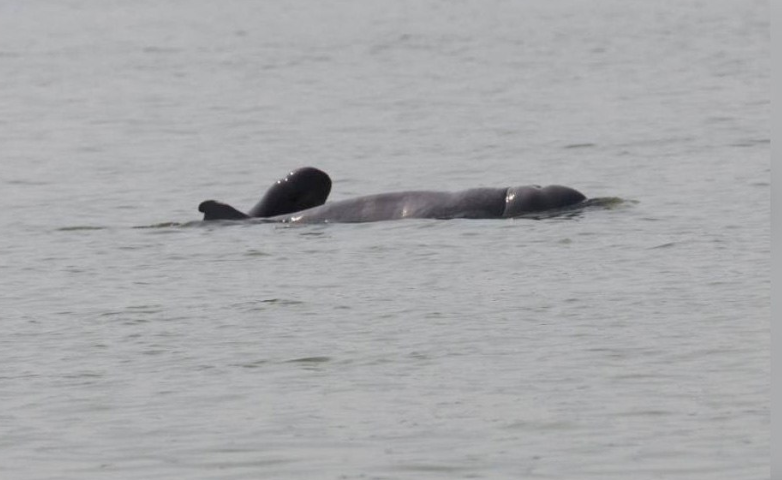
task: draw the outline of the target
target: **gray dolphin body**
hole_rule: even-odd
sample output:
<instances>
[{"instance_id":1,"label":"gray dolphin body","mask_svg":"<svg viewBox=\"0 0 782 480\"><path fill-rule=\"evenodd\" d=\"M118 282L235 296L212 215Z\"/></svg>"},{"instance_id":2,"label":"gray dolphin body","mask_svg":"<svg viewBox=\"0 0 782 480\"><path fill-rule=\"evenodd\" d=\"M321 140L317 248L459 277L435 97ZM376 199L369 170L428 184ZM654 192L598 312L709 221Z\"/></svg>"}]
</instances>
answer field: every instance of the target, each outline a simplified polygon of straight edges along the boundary
<instances>
[{"instance_id":1,"label":"gray dolphin body","mask_svg":"<svg viewBox=\"0 0 782 480\"><path fill-rule=\"evenodd\" d=\"M558 185L542 187L533 185L505 188L478 188L454 192L426 191L406 191L364 196L336 202L325 203L331 187L331 182L327 174L310 166L294 171L274 184L259 202L246 214L226 204L212 200L202 202L198 209L204 213L204 220L261 218L273 222L296 223L345 223L368 222L412 218L451 219L460 218L479 219L510 218L577 205L587 199L583 194L572 188Z\"/></svg>"}]
</instances>

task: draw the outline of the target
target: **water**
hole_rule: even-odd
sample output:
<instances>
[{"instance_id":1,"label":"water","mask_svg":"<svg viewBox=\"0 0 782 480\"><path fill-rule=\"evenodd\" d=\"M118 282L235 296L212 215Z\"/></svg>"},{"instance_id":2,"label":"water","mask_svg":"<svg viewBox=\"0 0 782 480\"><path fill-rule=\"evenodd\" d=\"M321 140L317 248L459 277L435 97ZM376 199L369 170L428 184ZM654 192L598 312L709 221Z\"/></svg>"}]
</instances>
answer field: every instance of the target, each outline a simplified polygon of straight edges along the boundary
<instances>
[{"instance_id":1,"label":"water","mask_svg":"<svg viewBox=\"0 0 782 480\"><path fill-rule=\"evenodd\" d=\"M5 1L0 7L0 318L0 476L11 479L362 478L764 479L770 477L770 136L769 3L742 0L635 2L618 1L302 2L114 2ZM275 179L304 164L323 168L334 178L333 199L404 189L452 190L536 183L569 184L590 196L622 199L605 208L546 220L415 220L352 225L201 224L195 206L211 197L248 209Z\"/></svg>"}]
</instances>

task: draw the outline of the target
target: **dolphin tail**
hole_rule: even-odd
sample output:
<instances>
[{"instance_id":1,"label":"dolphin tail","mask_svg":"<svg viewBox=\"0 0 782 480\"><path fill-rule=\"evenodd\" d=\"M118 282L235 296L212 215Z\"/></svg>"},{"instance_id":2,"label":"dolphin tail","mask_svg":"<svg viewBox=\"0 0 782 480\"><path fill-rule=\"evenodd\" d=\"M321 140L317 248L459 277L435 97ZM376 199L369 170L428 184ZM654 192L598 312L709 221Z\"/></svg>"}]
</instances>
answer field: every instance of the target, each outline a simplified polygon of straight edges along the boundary
<instances>
[{"instance_id":1,"label":"dolphin tail","mask_svg":"<svg viewBox=\"0 0 782 480\"><path fill-rule=\"evenodd\" d=\"M199 211L204 213L204 220L237 220L250 218L249 216L227 204L213 200L208 200L201 203L198 208Z\"/></svg>"}]
</instances>

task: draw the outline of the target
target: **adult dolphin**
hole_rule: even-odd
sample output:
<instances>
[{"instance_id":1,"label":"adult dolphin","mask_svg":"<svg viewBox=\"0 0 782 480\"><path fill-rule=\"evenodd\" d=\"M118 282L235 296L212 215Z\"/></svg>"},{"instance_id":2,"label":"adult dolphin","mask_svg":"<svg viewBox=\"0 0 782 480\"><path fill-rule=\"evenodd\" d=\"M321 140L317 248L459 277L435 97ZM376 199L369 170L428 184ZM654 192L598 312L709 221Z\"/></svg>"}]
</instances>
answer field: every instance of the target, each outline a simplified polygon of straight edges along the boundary
<instances>
[{"instance_id":1,"label":"adult dolphin","mask_svg":"<svg viewBox=\"0 0 782 480\"><path fill-rule=\"evenodd\" d=\"M423 218L442 219L469 218L473 219L510 218L577 205L587 199L584 195L573 188L557 185L543 187L532 185L504 188L478 188L454 192L426 191L405 191L364 196L336 202L325 203L331 188L331 181L326 173L311 167L305 167L293 171L273 185L262 198L248 213L244 213L227 204L213 200L204 201L198 206L206 220L262 218L271 222L301 223L369 222L407 218Z\"/></svg>"}]
</instances>

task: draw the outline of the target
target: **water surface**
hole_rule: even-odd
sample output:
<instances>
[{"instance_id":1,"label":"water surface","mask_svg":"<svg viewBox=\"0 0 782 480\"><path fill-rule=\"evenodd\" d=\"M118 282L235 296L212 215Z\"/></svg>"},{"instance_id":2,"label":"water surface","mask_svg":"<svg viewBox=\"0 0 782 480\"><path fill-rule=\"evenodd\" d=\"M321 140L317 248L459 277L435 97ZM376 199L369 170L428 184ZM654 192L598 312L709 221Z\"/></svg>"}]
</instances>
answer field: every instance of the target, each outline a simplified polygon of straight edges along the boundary
<instances>
[{"instance_id":1,"label":"water surface","mask_svg":"<svg viewBox=\"0 0 782 480\"><path fill-rule=\"evenodd\" d=\"M769 479L770 364L770 95L768 2L743 0L635 2L619 1L305 2L116 2L43 0L0 4L0 162L0 312L5 330L0 340L0 476L13 479L290 478ZM332 199L406 189L451 189L556 183L570 185L593 197L618 197L611 206L556 218L503 220L418 220L346 225L203 224L195 207L211 197L248 209L274 180L304 164L327 170L334 180Z\"/></svg>"}]
</instances>

